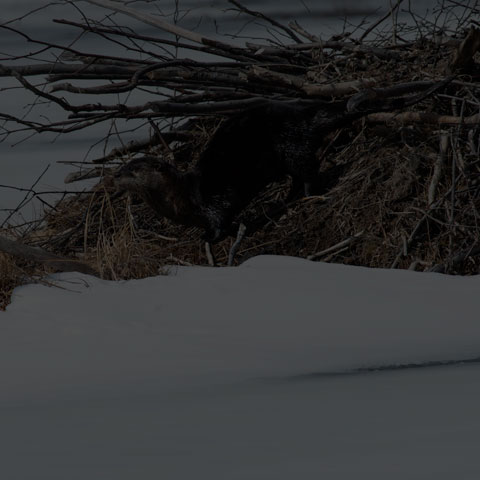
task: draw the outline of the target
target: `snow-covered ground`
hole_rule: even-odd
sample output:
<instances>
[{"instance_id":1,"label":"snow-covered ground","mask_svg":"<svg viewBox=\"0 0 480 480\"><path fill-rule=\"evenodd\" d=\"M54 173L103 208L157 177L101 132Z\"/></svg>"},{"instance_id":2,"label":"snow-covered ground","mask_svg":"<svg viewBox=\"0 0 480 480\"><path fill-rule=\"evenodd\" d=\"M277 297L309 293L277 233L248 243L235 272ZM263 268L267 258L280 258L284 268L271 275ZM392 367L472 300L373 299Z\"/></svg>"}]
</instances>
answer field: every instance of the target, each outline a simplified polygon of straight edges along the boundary
<instances>
[{"instance_id":1,"label":"snow-covered ground","mask_svg":"<svg viewBox=\"0 0 480 480\"><path fill-rule=\"evenodd\" d=\"M251 259L238 268L172 267L169 275L129 282L109 282L74 273L51 278L61 288L31 285L17 289L7 312L0 315L0 479L50 479L259 479L480 479L480 381L480 295L480 279L330 265L291 258L265 256Z\"/></svg>"}]
</instances>

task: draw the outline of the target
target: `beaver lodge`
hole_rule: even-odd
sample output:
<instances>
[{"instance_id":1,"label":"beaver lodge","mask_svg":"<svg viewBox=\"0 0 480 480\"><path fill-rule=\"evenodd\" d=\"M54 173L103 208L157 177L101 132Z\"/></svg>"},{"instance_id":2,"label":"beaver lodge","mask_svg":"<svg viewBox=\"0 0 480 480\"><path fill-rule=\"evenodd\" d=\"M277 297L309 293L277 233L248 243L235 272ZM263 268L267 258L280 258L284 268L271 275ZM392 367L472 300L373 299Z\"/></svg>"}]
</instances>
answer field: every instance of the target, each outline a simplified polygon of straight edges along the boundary
<instances>
[{"instance_id":1,"label":"beaver lodge","mask_svg":"<svg viewBox=\"0 0 480 480\"><path fill-rule=\"evenodd\" d=\"M240 224L246 226L246 235L235 251L234 266L252 256L265 254L297 256L313 260L363 266L468 275L480 272L480 32L476 29L477 7L458 7L457 2L446 1L435 11L432 23L410 11L408 24L391 23L403 2L399 2L389 15L328 39L316 32L307 32L298 24L281 25L265 16L261 18L284 39L230 43L185 30L164 18L143 13L159 28L159 36L144 36L108 24L60 22L104 40L142 41L138 55L125 51L125 57L81 53L73 47L54 46L61 60L52 65L1 65L2 75L15 77L26 90L66 111L65 121L41 125L32 120L8 118L7 131L16 122L35 132L53 131L63 134L99 123L136 122L134 139L123 133L121 146L107 148L103 157L71 160L76 169L65 182L86 181L87 191L63 196L56 205L46 208L42 217L25 225L3 224L0 245L0 301L5 305L14 286L53 270L82 270L110 279L138 278L162 273L167 265L208 265L210 261L203 244L210 239L217 266L226 265ZM159 197L149 202L140 188L119 188L119 180L146 162L151 171L162 170L175 179L155 190ZM203 52L208 61L166 57L165 50L176 46ZM137 90L151 96L149 101L136 104L134 94L128 104L113 104L110 94ZM137 10L105 0L90 1L123 15L139 18ZM51 86L48 93L29 78L39 74ZM244 16L257 15L236 2L231 2ZM99 103L81 103L85 96L95 94ZM206 220L210 215L223 221L218 225ZM166 39L165 31L177 36ZM147 171L143 180L154 178Z\"/></svg>"}]
</instances>

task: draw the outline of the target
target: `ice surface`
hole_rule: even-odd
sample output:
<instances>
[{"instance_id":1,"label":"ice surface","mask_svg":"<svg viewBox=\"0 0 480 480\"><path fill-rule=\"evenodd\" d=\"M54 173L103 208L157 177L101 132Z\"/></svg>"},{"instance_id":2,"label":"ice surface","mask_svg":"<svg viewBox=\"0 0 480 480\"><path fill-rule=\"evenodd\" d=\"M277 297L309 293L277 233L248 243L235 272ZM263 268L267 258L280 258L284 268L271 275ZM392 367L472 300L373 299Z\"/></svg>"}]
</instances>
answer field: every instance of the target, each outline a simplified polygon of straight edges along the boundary
<instances>
[{"instance_id":1,"label":"ice surface","mask_svg":"<svg viewBox=\"0 0 480 480\"><path fill-rule=\"evenodd\" d=\"M357 372L362 368L472 359L480 356L479 278L369 269L317 263L294 258L265 256L253 258L238 268L172 267L169 275L128 282L109 282L75 273L56 275L52 280L63 288L32 285L18 288L6 313L0 315L0 451L0 478L37 479L155 479L261 479L324 478L329 479L480 478L479 364L365 373Z\"/></svg>"}]
</instances>

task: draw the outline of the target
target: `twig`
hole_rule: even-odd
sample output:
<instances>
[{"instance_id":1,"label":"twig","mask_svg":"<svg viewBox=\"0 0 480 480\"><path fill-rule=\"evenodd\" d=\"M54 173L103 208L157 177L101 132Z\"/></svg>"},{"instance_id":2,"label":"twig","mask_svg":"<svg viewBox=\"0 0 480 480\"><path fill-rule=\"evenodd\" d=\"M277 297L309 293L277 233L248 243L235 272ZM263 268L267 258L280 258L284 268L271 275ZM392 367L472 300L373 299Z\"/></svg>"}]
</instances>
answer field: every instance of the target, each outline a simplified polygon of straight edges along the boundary
<instances>
[{"instance_id":1,"label":"twig","mask_svg":"<svg viewBox=\"0 0 480 480\"><path fill-rule=\"evenodd\" d=\"M444 133L440 136L440 141L439 152L434 166L434 170L428 191L428 205L430 206L434 203L436 190L440 179L443 168L445 164L448 150L449 139L448 134Z\"/></svg>"},{"instance_id":2,"label":"twig","mask_svg":"<svg viewBox=\"0 0 480 480\"><path fill-rule=\"evenodd\" d=\"M81 171L69 173L65 178L63 183L68 184L80 181L94 178L98 178L106 173L106 169L98 167L96 168L89 169L86 171Z\"/></svg>"},{"instance_id":3,"label":"twig","mask_svg":"<svg viewBox=\"0 0 480 480\"><path fill-rule=\"evenodd\" d=\"M50 167L50 165L47 165L28 190L25 196L15 209L13 209L10 213L4 220L0 226L2 229L16 213L28 203L29 195L33 192L35 187L40 181L46 173Z\"/></svg>"},{"instance_id":4,"label":"twig","mask_svg":"<svg viewBox=\"0 0 480 480\"><path fill-rule=\"evenodd\" d=\"M106 163L110 162L115 159L149 149L163 142L157 134L153 134L149 139L133 140L123 146L114 148L106 155L99 158L93 159L91 163L95 164ZM194 134L186 130L182 130L162 132L162 137L165 142L169 143L173 141L187 141L192 139Z\"/></svg>"},{"instance_id":5,"label":"twig","mask_svg":"<svg viewBox=\"0 0 480 480\"><path fill-rule=\"evenodd\" d=\"M229 252L227 265L232 267L234 259L234 258L237 251L245 235L246 231L246 226L242 223L240 223L235 241L231 247Z\"/></svg>"},{"instance_id":6,"label":"twig","mask_svg":"<svg viewBox=\"0 0 480 480\"><path fill-rule=\"evenodd\" d=\"M399 252L390 267L392 269L396 268L401 259L405 253L405 248L409 248L415 239L417 234L423 226L424 222L428 219L428 214L424 214L420 220L417 223L415 227L406 241L406 243L402 237L402 245Z\"/></svg>"},{"instance_id":7,"label":"twig","mask_svg":"<svg viewBox=\"0 0 480 480\"><path fill-rule=\"evenodd\" d=\"M472 245L471 247L459 253L451 258L450 262L441 264L437 264L428 270L429 272L440 273L446 273L450 265L452 267L457 267L463 263L469 258L480 254L480 247L475 247Z\"/></svg>"},{"instance_id":8,"label":"twig","mask_svg":"<svg viewBox=\"0 0 480 480\"><path fill-rule=\"evenodd\" d=\"M431 217L431 212L444 202L444 201L451 193L453 186L445 193L444 197L439 199L431 205L426 212L424 212L422 216L409 236L406 242L407 251L416 239L417 235L423 226L426 221ZM392 269L397 267L400 260L404 254L404 250L405 246L402 240L402 246L399 252L390 267Z\"/></svg>"},{"instance_id":9,"label":"twig","mask_svg":"<svg viewBox=\"0 0 480 480\"><path fill-rule=\"evenodd\" d=\"M176 40L170 40L158 37L153 37L145 35L141 35L131 31L126 32L122 30L97 26L86 25L76 22L66 20L54 19L54 22L73 26L88 31L99 34L108 34L116 36L126 37L130 39L140 40L156 44L172 46L176 49L183 49L201 52L233 59L239 61L262 61L267 60L267 56L260 56L256 57L246 50L236 52L218 49L213 46L204 46L188 43L183 43Z\"/></svg>"},{"instance_id":10,"label":"twig","mask_svg":"<svg viewBox=\"0 0 480 480\"><path fill-rule=\"evenodd\" d=\"M242 50L235 45L222 42L210 37L203 35L197 33L169 23L159 18L125 6L117 2L109 0L85 0L89 3L123 13L142 22L161 29L170 33L178 37L187 39L196 43L214 46L217 48L235 51Z\"/></svg>"},{"instance_id":11,"label":"twig","mask_svg":"<svg viewBox=\"0 0 480 480\"><path fill-rule=\"evenodd\" d=\"M180 264L181 265L185 266L189 266L190 267L194 265L192 263L181 259L175 256L171 255L169 256L169 260L172 260Z\"/></svg>"},{"instance_id":12,"label":"twig","mask_svg":"<svg viewBox=\"0 0 480 480\"><path fill-rule=\"evenodd\" d=\"M205 242L205 251L208 263L211 266L216 266L216 262L212 249L210 242Z\"/></svg>"},{"instance_id":13,"label":"twig","mask_svg":"<svg viewBox=\"0 0 480 480\"><path fill-rule=\"evenodd\" d=\"M309 42L319 42L320 38L312 34L307 31L296 21L293 21L289 23L289 27L300 35L301 35L306 38Z\"/></svg>"},{"instance_id":14,"label":"twig","mask_svg":"<svg viewBox=\"0 0 480 480\"><path fill-rule=\"evenodd\" d=\"M308 256L307 257L308 260L314 260L321 257L333 252L340 250L346 247L351 245L360 239L364 234L363 230L357 233L338 243L328 248L321 251Z\"/></svg>"},{"instance_id":15,"label":"twig","mask_svg":"<svg viewBox=\"0 0 480 480\"><path fill-rule=\"evenodd\" d=\"M289 28L273 19L260 12L251 10L241 4L236 0L228 0L229 2L236 6L239 10L248 14L249 15L265 20L270 23L274 26L282 30L294 40L298 43L302 43L301 39Z\"/></svg>"},{"instance_id":16,"label":"twig","mask_svg":"<svg viewBox=\"0 0 480 480\"><path fill-rule=\"evenodd\" d=\"M373 24L363 33L359 39L360 42L362 42L366 36L370 33L379 25L391 16L393 15L400 5L404 0L398 0L396 4L389 10L387 14L386 14Z\"/></svg>"}]
</instances>

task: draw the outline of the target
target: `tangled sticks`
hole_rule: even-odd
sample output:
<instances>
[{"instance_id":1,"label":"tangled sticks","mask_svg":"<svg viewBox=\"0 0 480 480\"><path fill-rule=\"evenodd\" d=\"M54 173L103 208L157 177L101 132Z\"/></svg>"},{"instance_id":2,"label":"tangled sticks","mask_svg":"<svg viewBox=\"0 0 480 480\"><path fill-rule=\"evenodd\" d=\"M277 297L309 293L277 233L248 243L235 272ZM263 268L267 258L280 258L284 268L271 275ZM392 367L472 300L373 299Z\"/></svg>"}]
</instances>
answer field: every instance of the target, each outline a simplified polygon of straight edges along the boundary
<instances>
[{"instance_id":1,"label":"tangled sticks","mask_svg":"<svg viewBox=\"0 0 480 480\"><path fill-rule=\"evenodd\" d=\"M424 82L417 86L423 88L430 87L417 96L405 98L381 98L374 90L367 96L364 92L351 98L349 102L324 103L305 101L282 102L270 101L232 116L220 126L202 153L195 167L183 173L172 162L149 155L132 161L118 171L114 179L117 188L137 192L159 216L164 216L179 224L202 227L205 231L205 240L212 243L218 242L231 232L232 221L268 184L290 175L295 185L303 182L305 195L315 194L320 183L316 153L328 133L335 129L348 126L355 120L375 111L416 103L444 86L450 79L434 84Z\"/></svg>"}]
</instances>

